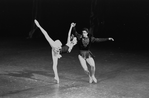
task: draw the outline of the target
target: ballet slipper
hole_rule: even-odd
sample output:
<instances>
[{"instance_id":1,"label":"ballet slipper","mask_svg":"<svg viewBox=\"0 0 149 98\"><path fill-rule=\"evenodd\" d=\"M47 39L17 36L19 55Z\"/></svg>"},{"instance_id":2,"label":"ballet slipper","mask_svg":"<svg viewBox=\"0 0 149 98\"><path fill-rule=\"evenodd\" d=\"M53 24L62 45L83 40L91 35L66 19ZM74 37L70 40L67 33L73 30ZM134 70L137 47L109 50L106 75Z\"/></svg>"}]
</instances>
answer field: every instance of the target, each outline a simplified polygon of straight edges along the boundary
<instances>
[{"instance_id":1,"label":"ballet slipper","mask_svg":"<svg viewBox=\"0 0 149 98\"><path fill-rule=\"evenodd\" d=\"M90 75L89 77L89 83L92 83L93 81L92 77Z\"/></svg>"},{"instance_id":2,"label":"ballet slipper","mask_svg":"<svg viewBox=\"0 0 149 98\"><path fill-rule=\"evenodd\" d=\"M96 80L95 76L92 76L93 81L96 83L97 83L97 78Z\"/></svg>"},{"instance_id":3,"label":"ballet slipper","mask_svg":"<svg viewBox=\"0 0 149 98\"><path fill-rule=\"evenodd\" d=\"M56 79L57 84L59 84L59 78L58 77L54 77L55 81Z\"/></svg>"}]
</instances>

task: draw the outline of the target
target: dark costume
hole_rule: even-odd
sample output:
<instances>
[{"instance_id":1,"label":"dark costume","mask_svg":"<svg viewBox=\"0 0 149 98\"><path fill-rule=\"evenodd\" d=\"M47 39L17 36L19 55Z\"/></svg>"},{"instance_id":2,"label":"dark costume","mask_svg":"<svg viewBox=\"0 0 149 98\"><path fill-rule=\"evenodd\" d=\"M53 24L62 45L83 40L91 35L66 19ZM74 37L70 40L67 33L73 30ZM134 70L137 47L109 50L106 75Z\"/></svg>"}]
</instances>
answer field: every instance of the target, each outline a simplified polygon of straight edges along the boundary
<instances>
[{"instance_id":1,"label":"dark costume","mask_svg":"<svg viewBox=\"0 0 149 98\"><path fill-rule=\"evenodd\" d=\"M60 50L60 54L67 53L68 53L68 49L70 48L66 45L64 45Z\"/></svg>"},{"instance_id":2,"label":"dark costume","mask_svg":"<svg viewBox=\"0 0 149 98\"><path fill-rule=\"evenodd\" d=\"M79 54L85 59L89 58L90 56L93 57L94 57L90 50L89 50L91 43L95 42L99 42L106 41L109 39L107 38L96 38L92 36L92 32L88 31L88 37L86 38L84 37L80 34L78 34L74 26L73 31L74 35L77 37L79 48Z\"/></svg>"}]
</instances>

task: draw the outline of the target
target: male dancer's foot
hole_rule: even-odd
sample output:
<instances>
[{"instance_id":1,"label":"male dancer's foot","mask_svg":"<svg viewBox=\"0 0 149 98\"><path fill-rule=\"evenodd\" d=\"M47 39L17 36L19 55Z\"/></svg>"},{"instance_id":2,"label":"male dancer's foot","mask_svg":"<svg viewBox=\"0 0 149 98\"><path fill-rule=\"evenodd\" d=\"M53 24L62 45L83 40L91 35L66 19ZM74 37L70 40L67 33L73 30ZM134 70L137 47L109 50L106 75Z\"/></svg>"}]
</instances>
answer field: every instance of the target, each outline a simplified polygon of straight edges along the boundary
<instances>
[{"instance_id":1,"label":"male dancer's foot","mask_svg":"<svg viewBox=\"0 0 149 98\"><path fill-rule=\"evenodd\" d=\"M97 83L97 80L93 74L92 78L95 83Z\"/></svg>"},{"instance_id":2,"label":"male dancer's foot","mask_svg":"<svg viewBox=\"0 0 149 98\"><path fill-rule=\"evenodd\" d=\"M92 75L91 75L94 82L97 83L97 79L95 77L95 66L91 66L91 69Z\"/></svg>"},{"instance_id":3,"label":"male dancer's foot","mask_svg":"<svg viewBox=\"0 0 149 98\"><path fill-rule=\"evenodd\" d=\"M89 77L89 83L92 83L93 81L92 77L91 76L89 71L88 70L84 70L85 72Z\"/></svg>"},{"instance_id":4,"label":"male dancer's foot","mask_svg":"<svg viewBox=\"0 0 149 98\"><path fill-rule=\"evenodd\" d=\"M89 83L92 83L93 81L92 77L89 75Z\"/></svg>"}]
</instances>

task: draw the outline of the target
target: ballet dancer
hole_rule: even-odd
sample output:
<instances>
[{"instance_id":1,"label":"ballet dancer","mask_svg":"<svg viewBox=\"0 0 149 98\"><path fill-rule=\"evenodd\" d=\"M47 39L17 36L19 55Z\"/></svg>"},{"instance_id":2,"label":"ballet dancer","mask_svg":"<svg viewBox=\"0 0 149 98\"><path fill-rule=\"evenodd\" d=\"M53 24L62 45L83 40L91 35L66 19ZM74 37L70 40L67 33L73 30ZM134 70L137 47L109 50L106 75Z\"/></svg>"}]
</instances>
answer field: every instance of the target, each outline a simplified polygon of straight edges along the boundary
<instances>
[{"instance_id":1,"label":"ballet dancer","mask_svg":"<svg viewBox=\"0 0 149 98\"><path fill-rule=\"evenodd\" d=\"M58 59L62 57L62 55L60 54L65 53L70 53L72 49L77 43L77 38L72 35L71 36L71 31L72 29L75 25L75 23L71 23L70 29L69 29L67 41L66 45L62 46L62 44L60 40L55 40L55 41L51 39L51 38L48 34L40 25L36 19L34 21L36 25L41 31L50 45L52 49L51 48L52 52L53 67L54 74L55 76L54 78L58 84L59 82L59 77L57 67L58 63Z\"/></svg>"},{"instance_id":2,"label":"ballet dancer","mask_svg":"<svg viewBox=\"0 0 149 98\"><path fill-rule=\"evenodd\" d=\"M95 42L99 42L111 40L114 41L114 39L112 38L95 38L92 34L91 29L89 30L86 28L85 27L82 31L82 34L77 33L76 29L77 28L73 27L73 31L75 36L77 37L78 43L77 43L79 46L79 53L78 57L82 67L83 67L83 68L85 72L89 77L89 83L93 83L91 82L97 83L97 79L95 77L95 62L93 58L94 57L90 50L90 47L91 43ZM91 67L91 74L90 71L88 70L87 63L88 63Z\"/></svg>"}]
</instances>

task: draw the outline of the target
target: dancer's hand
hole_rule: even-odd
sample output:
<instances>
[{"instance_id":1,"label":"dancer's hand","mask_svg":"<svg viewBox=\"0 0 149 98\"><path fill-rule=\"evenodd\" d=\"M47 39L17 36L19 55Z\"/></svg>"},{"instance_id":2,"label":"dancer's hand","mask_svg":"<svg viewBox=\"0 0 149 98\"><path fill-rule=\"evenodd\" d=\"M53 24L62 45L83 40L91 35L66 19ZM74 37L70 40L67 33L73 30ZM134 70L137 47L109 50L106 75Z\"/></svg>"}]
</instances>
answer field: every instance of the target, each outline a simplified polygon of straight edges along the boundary
<instances>
[{"instance_id":1,"label":"dancer's hand","mask_svg":"<svg viewBox=\"0 0 149 98\"><path fill-rule=\"evenodd\" d=\"M114 39L112 38L107 38L110 40L114 41Z\"/></svg>"},{"instance_id":2,"label":"dancer's hand","mask_svg":"<svg viewBox=\"0 0 149 98\"><path fill-rule=\"evenodd\" d=\"M35 19L34 21L37 27L41 27L40 26L39 22Z\"/></svg>"},{"instance_id":3,"label":"dancer's hand","mask_svg":"<svg viewBox=\"0 0 149 98\"><path fill-rule=\"evenodd\" d=\"M71 26L74 27L75 27L76 23L71 23Z\"/></svg>"},{"instance_id":4,"label":"dancer's hand","mask_svg":"<svg viewBox=\"0 0 149 98\"><path fill-rule=\"evenodd\" d=\"M58 54L57 57L58 58L60 59L62 56L63 55Z\"/></svg>"}]
</instances>

